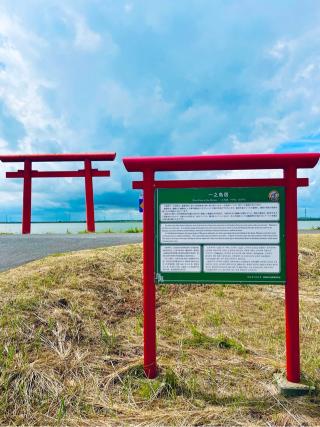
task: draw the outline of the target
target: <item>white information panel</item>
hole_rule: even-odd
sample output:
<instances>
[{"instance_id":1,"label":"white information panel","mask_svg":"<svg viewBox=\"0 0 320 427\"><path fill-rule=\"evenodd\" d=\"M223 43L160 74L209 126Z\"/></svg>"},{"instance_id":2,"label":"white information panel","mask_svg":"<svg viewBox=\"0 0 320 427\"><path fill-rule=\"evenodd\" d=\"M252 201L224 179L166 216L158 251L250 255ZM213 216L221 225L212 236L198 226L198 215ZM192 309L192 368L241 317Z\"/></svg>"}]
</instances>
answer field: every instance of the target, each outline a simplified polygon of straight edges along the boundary
<instances>
[{"instance_id":1,"label":"white information panel","mask_svg":"<svg viewBox=\"0 0 320 427\"><path fill-rule=\"evenodd\" d=\"M280 269L280 254L279 245L275 246L267 245L263 246L253 245L238 246L234 245L230 246L207 246L205 245L203 249L204 251L204 272L239 272L243 273L247 272L254 273L279 273Z\"/></svg>"},{"instance_id":2,"label":"white information panel","mask_svg":"<svg viewBox=\"0 0 320 427\"><path fill-rule=\"evenodd\" d=\"M200 223L162 223L160 229L161 243L174 243L178 244L187 243L268 243L279 243L279 223Z\"/></svg>"},{"instance_id":3,"label":"white information panel","mask_svg":"<svg viewBox=\"0 0 320 427\"><path fill-rule=\"evenodd\" d=\"M165 222L198 221L230 221L239 220L244 221L248 220L269 221L278 221L280 216L279 203L274 203L269 203L196 203L171 203L173 204L164 203L160 205L160 220Z\"/></svg>"},{"instance_id":4,"label":"white information panel","mask_svg":"<svg viewBox=\"0 0 320 427\"><path fill-rule=\"evenodd\" d=\"M161 272L201 272L201 246L167 246L163 245L161 248Z\"/></svg>"}]
</instances>

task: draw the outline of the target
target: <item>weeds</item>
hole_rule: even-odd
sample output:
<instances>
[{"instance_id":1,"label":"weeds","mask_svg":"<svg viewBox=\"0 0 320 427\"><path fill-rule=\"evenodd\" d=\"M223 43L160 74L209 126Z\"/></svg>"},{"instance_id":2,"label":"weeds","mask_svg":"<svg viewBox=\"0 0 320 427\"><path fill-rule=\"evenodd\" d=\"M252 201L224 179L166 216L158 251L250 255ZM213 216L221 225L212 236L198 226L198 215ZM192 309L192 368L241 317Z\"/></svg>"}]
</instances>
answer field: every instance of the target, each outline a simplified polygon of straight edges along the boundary
<instances>
[{"instance_id":1,"label":"weeds","mask_svg":"<svg viewBox=\"0 0 320 427\"><path fill-rule=\"evenodd\" d=\"M60 421L65 417L67 411L65 401L63 397L60 402L60 403L57 414L57 420Z\"/></svg>"},{"instance_id":2,"label":"weeds","mask_svg":"<svg viewBox=\"0 0 320 427\"><path fill-rule=\"evenodd\" d=\"M101 339L104 344L105 344L107 351L111 352L116 348L117 344L117 338L113 333L109 331L106 325L102 322L100 322L100 327Z\"/></svg>"},{"instance_id":3,"label":"weeds","mask_svg":"<svg viewBox=\"0 0 320 427\"><path fill-rule=\"evenodd\" d=\"M101 234L120 233L141 233L143 232L142 228L135 227L124 230L117 230L109 228L104 230L94 232L96 233L94 234ZM79 234L87 234L89 233L85 230L82 230L77 233Z\"/></svg>"},{"instance_id":4,"label":"weeds","mask_svg":"<svg viewBox=\"0 0 320 427\"><path fill-rule=\"evenodd\" d=\"M318 339L320 293L320 235L303 235L300 239L301 361L305 381L316 386L316 395L292 400L278 396L273 384L273 373L285 371L285 326L283 310L284 288L279 286L242 287L238 286L179 286L169 285L157 287L157 312L158 330L157 345L159 376L153 380L147 380L142 366L143 346L143 329L141 299L141 244L77 252L52 256L0 274L0 425L7 425L221 425L320 425L319 392L320 378L319 365L320 343Z\"/></svg>"},{"instance_id":5,"label":"weeds","mask_svg":"<svg viewBox=\"0 0 320 427\"><path fill-rule=\"evenodd\" d=\"M209 325L217 327L217 326L221 326L222 322L222 317L220 313L211 313L206 316L206 321L208 324Z\"/></svg>"}]
</instances>

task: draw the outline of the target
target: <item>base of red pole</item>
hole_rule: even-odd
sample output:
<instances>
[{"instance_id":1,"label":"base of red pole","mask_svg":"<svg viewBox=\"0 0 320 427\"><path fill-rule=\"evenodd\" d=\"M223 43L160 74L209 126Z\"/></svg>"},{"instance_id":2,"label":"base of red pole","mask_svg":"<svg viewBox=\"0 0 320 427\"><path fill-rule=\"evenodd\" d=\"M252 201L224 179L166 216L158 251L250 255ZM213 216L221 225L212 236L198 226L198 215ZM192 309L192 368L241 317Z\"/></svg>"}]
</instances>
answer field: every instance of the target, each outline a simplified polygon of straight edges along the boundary
<instances>
[{"instance_id":1,"label":"base of red pole","mask_svg":"<svg viewBox=\"0 0 320 427\"><path fill-rule=\"evenodd\" d=\"M311 394L315 391L315 387L307 385L307 384L292 382L287 380L284 375L283 375L279 373L274 375L274 378L278 388L280 394L281 394L286 397L295 397L307 395Z\"/></svg>"},{"instance_id":2,"label":"base of red pole","mask_svg":"<svg viewBox=\"0 0 320 427\"><path fill-rule=\"evenodd\" d=\"M148 379L153 379L157 377L158 373L158 371L157 366L152 366L150 367L144 366L144 370L145 374L146 375Z\"/></svg>"}]
</instances>

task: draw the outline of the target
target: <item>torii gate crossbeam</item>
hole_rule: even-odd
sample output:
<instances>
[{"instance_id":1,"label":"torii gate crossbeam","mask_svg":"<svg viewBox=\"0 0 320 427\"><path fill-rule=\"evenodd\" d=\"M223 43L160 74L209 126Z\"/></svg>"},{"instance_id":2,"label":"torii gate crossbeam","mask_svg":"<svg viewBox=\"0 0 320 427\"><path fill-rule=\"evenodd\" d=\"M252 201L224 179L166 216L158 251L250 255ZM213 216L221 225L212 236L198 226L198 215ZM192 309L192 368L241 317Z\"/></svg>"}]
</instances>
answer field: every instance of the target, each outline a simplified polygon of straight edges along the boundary
<instances>
[{"instance_id":1,"label":"torii gate crossbeam","mask_svg":"<svg viewBox=\"0 0 320 427\"><path fill-rule=\"evenodd\" d=\"M79 154L39 154L17 155L4 155L0 156L0 160L5 163L20 162L24 162L24 169L20 169L15 172L6 172L6 178L23 178L24 182L23 191L22 234L30 234L31 228L31 210L32 188L32 178L47 178L70 177L85 177L86 215L87 232L95 232L94 206L93 185L92 177L106 177L110 176L110 170L100 170L92 168L92 161L112 161L116 158L116 153L81 153ZM84 161L84 168L76 171L40 171L32 169L32 162L65 162L68 161Z\"/></svg>"}]
</instances>

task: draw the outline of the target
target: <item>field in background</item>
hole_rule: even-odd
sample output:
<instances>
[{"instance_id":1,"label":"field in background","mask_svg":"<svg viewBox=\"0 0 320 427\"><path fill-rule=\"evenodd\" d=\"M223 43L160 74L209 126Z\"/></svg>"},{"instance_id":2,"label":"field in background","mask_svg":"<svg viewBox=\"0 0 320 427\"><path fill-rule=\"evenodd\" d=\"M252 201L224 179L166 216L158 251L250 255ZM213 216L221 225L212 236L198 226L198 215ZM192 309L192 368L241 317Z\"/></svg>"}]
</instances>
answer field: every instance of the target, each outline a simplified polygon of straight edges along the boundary
<instances>
[{"instance_id":1,"label":"field in background","mask_svg":"<svg viewBox=\"0 0 320 427\"><path fill-rule=\"evenodd\" d=\"M0 274L0 424L54 424L83 425L93 424L186 425L218 424L223 425L320 425L320 311L320 234L300 236L301 339L303 380L316 386L316 395L289 399L279 396L273 382L273 373L285 371L283 286L185 286L181 285L159 286L157 294L158 346L160 376L151 382L145 378L142 369L141 244L55 255Z\"/></svg>"},{"instance_id":2,"label":"field in background","mask_svg":"<svg viewBox=\"0 0 320 427\"><path fill-rule=\"evenodd\" d=\"M31 232L34 234L76 234L84 232L86 228L86 222L57 222L53 223L31 223ZM108 222L96 222L96 232L125 232L128 230L136 228L138 229L142 229L142 221L112 221ZM21 223L0 223L0 233L8 233L21 234ZM319 224L320 227L320 221Z\"/></svg>"}]
</instances>

